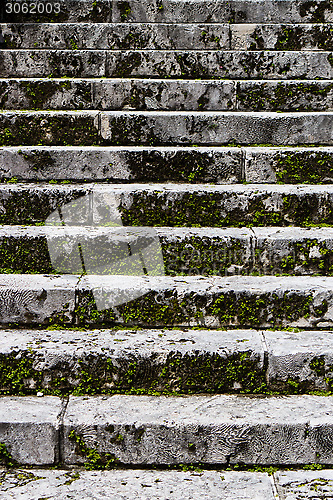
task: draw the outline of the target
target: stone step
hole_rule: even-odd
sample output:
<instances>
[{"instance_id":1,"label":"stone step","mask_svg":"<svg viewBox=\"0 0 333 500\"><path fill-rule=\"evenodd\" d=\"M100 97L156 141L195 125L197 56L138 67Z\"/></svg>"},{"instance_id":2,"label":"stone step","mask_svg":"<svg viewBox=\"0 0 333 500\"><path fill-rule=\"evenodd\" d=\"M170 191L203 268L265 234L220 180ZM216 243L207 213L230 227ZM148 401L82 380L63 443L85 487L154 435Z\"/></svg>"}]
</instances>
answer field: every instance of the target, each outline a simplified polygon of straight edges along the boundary
<instances>
[{"instance_id":1,"label":"stone step","mask_svg":"<svg viewBox=\"0 0 333 500\"><path fill-rule=\"evenodd\" d=\"M0 224L60 225L65 224L77 226L150 226L193 227L296 226L310 227L314 225L333 226L333 185L327 185L233 184L214 185L176 183L160 184L53 184L4 183L0 185ZM63 219L59 219L59 208Z\"/></svg>"},{"instance_id":2,"label":"stone step","mask_svg":"<svg viewBox=\"0 0 333 500\"><path fill-rule=\"evenodd\" d=\"M204 498L208 500L216 500L222 494L224 500L281 500L274 493L273 478L266 473L255 472L223 471L208 471L193 467L188 471L183 466L184 471L148 470L139 469L131 470L120 469L105 471L88 471L81 468L72 468L68 470L33 469L0 469L0 475L2 482L0 486L0 498L7 499L21 499L38 500L42 498L47 498L51 500L65 500L69 497L74 500L92 498L99 500L110 498L117 500L135 498L146 499L150 498L176 500L180 498L184 500L191 500L195 498ZM304 485L302 491L309 491L313 482L320 482L318 471L317 476L301 471ZM282 472L281 483L281 491L292 489L292 485L283 483L294 478L290 475L286 477ZM331 491L331 478L332 474L328 471L321 471L321 478L323 473L327 475L326 491Z\"/></svg>"},{"instance_id":3,"label":"stone step","mask_svg":"<svg viewBox=\"0 0 333 500\"><path fill-rule=\"evenodd\" d=\"M333 145L333 112L282 113L274 112L245 112L133 111L0 111L0 146L25 145L138 145L160 146L167 145L210 145L214 146L233 145L288 145L292 146L303 145Z\"/></svg>"},{"instance_id":4,"label":"stone step","mask_svg":"<svg viewBox=\"0 0 333 500\"><path fill-rule=\"evenodd\" d=\"M48 395L65 395L71 393L75 395L114 394L118 393L159 395L207 393L211 394L222 393L299 394L322 390L324 395L331 394L333 383L332 361L333 357L333 331L317 331L197 330L161 330L157 329L143 330L88 330L84 331L58 330L2 330L0 353L1 362L0 395L35 395L41 392Z\"/></svg>"},{"instance_id":5,"label":"stone step","mask_svg":"<svg viewBox=\"0 0 333 500\"><path fill-rule=\"evenodd\" d=\"M261 0L257 1L249 0L232 0L228 1L202 0L146 0L130 0L122 3L116 0L97 0L93 3L89 0L60 0L55 3L53 8L47 7L47 2L39 2L43 5L38 10L31 6L28 10L20 8L2 6L0 20L7 23L56 22L90 22L97 23L126 22L130 23L141 22L177 23L181 22L188 23L265 23L269 22L278 23L320 23L333 21L333 11L332 6L327 0L315 0L311 2L307 0L299 0L296 4L295 0L269 0Z\"/></svg>"},{"instance_id":6,"label":"stone step","mask_svg":"<svg viewBox=\"0 0 333 500\"><path fill-rule=\"evenodd\" d=\"M76 50L0 49L0 78L31 78L54 77L81 78L112 77L179 78L202 79L206 80L217 79L271 79L276 80L303 79L333 79L333 59L332 52L326 51L250 51L232 50L228 51L210 50L107 50Z\"/></svg>"},{"instance_id":7,"label":"stone step","mask_svg":"<svg viewBox=\"0 0 333 500\"><path fill-rule=\"evenodd\" d=\"M65 81L61 79L1 79L0 84L0 101L2 109L79 110L112 110L133 109L137 110L200 111L333 111L333 81L301 80L287 81L279 80L247 81L207 80L102 79L70 79Z\"/></svg>"},{"instance_id":8,"label":"stone step","mask_svg":"<svg viewBox=\"0 0 333 500\"><path fill-rule=\"evenodd\" d=\"M0 24L0 31L4 39L3 48L18 49L70 49L74 50L93 49L131 50L135 49L142 50L242 50L323 50L328 51L333 50L333 24L191 24L182 24L178 23L166 24L147 23L143 24L118 23L98 24L87 23L75 24L40 24Z\"/></svg>"},{"instance_id":9,"label":"stone step","mask_svg":"<svg viewBox=\"0 0 333 500\"><path fill-rule=\"evenodd\" d=\"M90 467L111 468L118 463L133 466L196 464L223 466L240 463L247 465L304 465L313 463L332 465L332 399L313 395L274 397L227 395L178 397L115 395L110 397L104 396L71 396L67 402L53 396L35 397L4 397L0 399L1 417L0 440L7 449L12 458L22 465L52 465L58 462L67 465L86 465Z\"/></svg>"},{"instance_id":10,"label":"stone step","mask_svg":"<svg viewBox=\"0 0 333 500\"><path fill-rule=\"evenodd\" d=\"M116 325L166 328L199 326L203 328L246 327L290 327L301 328L332 327L333 323L332 287L333 277L245 276L214 277L192 276L143 276L137 273L118 275L71 275L5 274L1 275L1 288L0 323L4 326L32 325L37 326L85 326L108 327Z\"/></svg>"},{"instance_id":11,"label":"stone step","mask_svg":"<svg viewBox=\"0 0 333 500\"><path fill-rule=\"evenodd\" d=\"M19 146L17 147L0 147L0 181L51 181L55 183L63 181L89 182L94 181L123 182L154 182L217 183L240 183L245 181L250 183L325 184L333 182L333 147L294 147L253 147L164 147L120 146L116 147L58 146L37 146L29 147Z\"/></svg>"},{"instance_id":12,"label":"stone step","mask_svg":"<svg viewBox=\"0 0 333 500\"><path fill-rule=\"evenodd\" d=\"M84 264L87 274L99 274L95 262L101 262L110 267L109 274L116 273L115 263L129 255L128 245L134 250L146 248L147 244L155 244L161 255L161 266L160 273L171 276L184 275L220 276L241 275L316 275L329 276L333 275L333 227L304 229L295 227L261 228L165 228L161 227L151 228L144 227L118 228L79 226L56 227L48 226L0 226L0 273L16 273L65 274L82 273ZM80 258L79 247L83 253Z\"/></svg>"},{"instance_id":13,"label":"stone step","mask_svg":"<svg viewBox=\"0 0 333 500\"><path fill-rule=\"evenodd\" d=\"M0 497L6 500L10 498L36 500L46 497L51 500L67 500L69 494L73 500L92 497L97 500L102 500L107 497L116 499L127 498L154 498L176 500L180 497L185 500L192 500L197 497L214 500L223 494L223 500L282 500L313 499L317 498L328 499L333 495L333 474L331 469L317 470L280 470L270 475L266 472L255 472L266 469L258 467L250 467L250 471L224 470L204 470L197 467L183 467L183 471L162 470L122 469L103 471L96 470L88 471L79 467L53 470L49 469L0 469L1 484L0 489Z\"/></svg>"}]
</instances>

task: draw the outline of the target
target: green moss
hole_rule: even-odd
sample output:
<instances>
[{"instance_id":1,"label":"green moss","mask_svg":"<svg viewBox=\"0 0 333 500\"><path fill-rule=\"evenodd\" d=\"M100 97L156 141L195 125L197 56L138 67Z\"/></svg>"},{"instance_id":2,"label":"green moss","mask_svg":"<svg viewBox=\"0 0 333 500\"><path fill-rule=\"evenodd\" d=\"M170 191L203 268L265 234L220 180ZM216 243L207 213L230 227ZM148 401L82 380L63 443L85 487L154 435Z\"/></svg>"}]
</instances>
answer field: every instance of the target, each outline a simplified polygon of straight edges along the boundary
<instances>
[{"instance_id":1,"label":"green moss","mask_svg":"<svg viewBox=\"0 0 333 500\"><path fill-rule=\"evenodd\" d=\"M333 155L323 152L311 152L304 151L300 152L288 152L278 153L274 158L274 166L276 173L277 181L281 183L298 184L298 183L313 184L324 184L333 182Z\"/></svg>"},{"instance_id":2,"label":"green moss","mask_svg":"<svg viewBox=\"0 0 333 500\"><path fill-rule=\"evenodd\" d=\"M113 454L107 453L100 453L94 448L88 447L81 436L77 434L72 430L69 434L69 439L75 443L75 452L81 456L85 457L86 461L84 465L87 470L104 470L113 468L117 464L118 460Z\"/></svg>"},{"instance_id":3,"label":"green moss","mask_svg":"<svg viewBox=\"0 0 333 500\"><path fill-rule=\"evenodd\" d=\"M17 465L16 461L13 459L6 446L5 443L0 442L0 463L1 465L6 467L9 468L13 467Z\"/></svg>"},{"instance_id":4,"label":"green moss","mask_svg":"<svg viewBox=\"0 0 333 500\"><path fill-rule=\"evenodd\" d=\"M126 21L128 17L131 13L131 7L128 1L118 1L117 4L117 6L120 12L121 16L121 20L122 22Z\"/></svg>"}]
</instances>

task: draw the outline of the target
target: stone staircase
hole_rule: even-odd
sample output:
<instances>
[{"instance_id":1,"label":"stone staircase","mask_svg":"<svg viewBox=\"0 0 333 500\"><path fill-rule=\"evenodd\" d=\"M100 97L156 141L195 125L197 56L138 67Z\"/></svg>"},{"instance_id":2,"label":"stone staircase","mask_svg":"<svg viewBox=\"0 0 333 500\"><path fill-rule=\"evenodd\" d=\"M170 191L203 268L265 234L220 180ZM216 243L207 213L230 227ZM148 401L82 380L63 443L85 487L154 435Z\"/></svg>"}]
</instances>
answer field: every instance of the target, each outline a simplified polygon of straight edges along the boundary
<instances>
[{"instance_id":1,"label":"stone staircase","mask_svg":"<svg viewBox=\"0 0 333 500\"><path fill-rule=\"evenodd\" d=\"M0 12L0 336L0 499L103 498L273 500L324 499L333 497L333 136L333 3L325 0L128 0L51 0L38 2L6 1Z\"/></svg>"}]
</instances>

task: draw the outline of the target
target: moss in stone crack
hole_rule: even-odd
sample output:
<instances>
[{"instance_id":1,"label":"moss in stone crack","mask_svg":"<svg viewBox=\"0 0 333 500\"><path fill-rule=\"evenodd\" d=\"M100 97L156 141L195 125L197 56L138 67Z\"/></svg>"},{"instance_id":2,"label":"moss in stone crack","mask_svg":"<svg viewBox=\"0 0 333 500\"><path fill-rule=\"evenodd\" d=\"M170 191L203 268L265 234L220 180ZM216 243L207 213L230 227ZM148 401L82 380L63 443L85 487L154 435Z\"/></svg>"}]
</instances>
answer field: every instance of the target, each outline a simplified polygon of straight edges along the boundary
<instances>
[{"instance_id":1,"label":"moss in stone crack","mask_svg":"<svg viewBox=\"0 0 333 500\"><path fill-rule=\"evenodd\" d=\"M87 461L86 461L84 465L87 470L103 470L110 469L115 467L119 461L113 454L107 453L99 453L96 448L91 448L88 446L80 435L76 434L73 429L69 434L69 439L75 443L75 452L79 455L85 457Z\"/></svg>"},{"instance_id":2,"label":"moss in stone crack","mask_svg":"<svg viewBox=\"0 0 333 500\"><path fill-rule=\"evenodd\" d=\"M311 361L309 365L312 370L319 376L324 376L326 371L325 368L325 358L322 354L322 356L314 357Z\"/></svg>"},{"instance_id":3,"label":"moss in stone crack","mask_svg":"<svg viewBox=\"0 0 333 500\"><path fill-rule=\"evenodd\" d=\"M298 183L313 184L324 184L333 182L333 155L323 152L301 151L303 152L288 152L278 153L274 158L274 168L276 172L277 181L281 183L298 184Z\"/></svg>"},{"instance_id":4,"label":"moss in stone crack","mask_svg":"<svg viewBox=\"0 0 333 500\"><path fill-rule=\"evenodd\" d=\"M38 238L24 239L13 237L5 237L0 239L0 274L5 272L25 274L27 273L34 274L38 273L52 274L56 272L53 268L50 261L47 243L46 239L42 237Z\"/></svg>"},{"instance_id":5,"label":"moss in stone crack","mask_svg":"<svg viewBox=\"0 0 333 500\"><path fill-rule=\"evenodd\" d=\"M6 446L5 443L0 442L0 465L10 468L16 466L17 464L15 460L13 459Z\"/></svg>"},{"instance_id":6,"label":"moss in stone crack","mask_svg":"<svg viewBox=\"0 0 333 500\"><path fill-rule=\"evenodd\" d=\"M126 21L128 17L131 13L131 7L128 1L118 1L117 4L117 8L119 9L121 17L121 21L124 22Z\"/></svg>"}]
</instances>

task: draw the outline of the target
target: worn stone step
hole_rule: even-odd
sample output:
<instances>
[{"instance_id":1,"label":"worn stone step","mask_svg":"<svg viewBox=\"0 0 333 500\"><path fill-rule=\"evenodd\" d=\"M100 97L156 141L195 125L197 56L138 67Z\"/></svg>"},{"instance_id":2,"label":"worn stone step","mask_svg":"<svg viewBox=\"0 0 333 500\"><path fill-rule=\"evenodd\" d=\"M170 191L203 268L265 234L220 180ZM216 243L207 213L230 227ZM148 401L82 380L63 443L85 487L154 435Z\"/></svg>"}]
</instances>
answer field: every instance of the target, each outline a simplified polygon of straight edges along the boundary
<instances>
[{"instance_id":1,"label":"worn stone step","mask_svg":"<svg viewBox=\"0 0 333 500\"><path fill-rule=\"evenodd\" d=\"M58 212L60 208L65 224L91 226L158 226L187 227L196 226L213 227L294 226L333 225L332 205L333 201L333 185L226 184L215 185L175 183L157 184L54 184L4 183L0 185L0 224L63 225Z\"/></svg>"},{"instance_id":2,"label":"worn stone step","mask_svg":"<svg viewBox=\"0 0 333 500\"><path fill-rule=\"evenodd\" d=\"M120 182L155 182L216 183L240 183L244 181L252 183L321 184L333 183L333 147L284 147L165 147L121 146L116 147L32 146L4 147L0 148L0 181L46 181L59 182L63 181L86 182L97 181Z\"/></svg>"},{"instance_id":3,"label":"worn stone step","mask_svg":"<svg viewBox=\"0 0 333 500\"><path fill-rule=\"evenodd\" d=\"M132 274L118 275L47 275L5 274L1 275L1 289L0 323L4 326L27 325L65 325L106 327L116 325L165 328L174 326L181 327L199 326L203 328L238 327L300 327L304 328L329 327L333 326L332 309L332 291L333 277L245 276L213 277L191 276L159 276Z\"/></svg>"},{"instance_id":4,"label":"worn stone step","mask_svg":"<svg viewBox=\"0 0 333 500\"><path fill-rule=\"evenodd\" d=\"M7 499L11 498L37 500L46 496L51 500L67 500L69 494L73 500L80 500L88 495L92 495L95 500L103 500L105 496L116 499L140 497L149 494L143 498L160 498L174 500L181 498L185 500L192 500L198 496L203 497L209 500L214 500L222 494L224 500L284 500L313 499L318 498L318 493L324 499L328 499L332 496L333 488L333 474L331 469L317 470L280 470L270 475L266 472L256 472L253 466L252 471L220 470L205 470L194 467L187 471L184 465L184 471L146 470L139 469L99 471L99 470L88 471L78 467L63 470L39 469L1 469L0 474L2 482L0 486L0 498Z\"/></svg>"},{"instance_id":5,"label":"worn stone step","mask_svg":"<svg viewBox=\"0 0 333 500\"><path fill-rule=\"evenodd\" d=\"M278 0L261 0L257 1L249 0L240 0L222 1L210 0L206 1L198 0L163 0L163 3L158 0L130 0L126 2L119 2L115 0L96 0L96 3L88 0L59 0L51 11L45 4L36 13L32 7L27 13L20 9L1 6L1 18L3 22L17 22L21 23L42 22L97 22L101 23L118 22L167 22L206 23L265 23L269 22L280 23L320 23L333 21L333 10L331 4L325 0L315 0L310 3L306 0L299 0L296 4L295 0L286 0L282 2Z\"/></svg>"},{"instance_id":6,"label":"worn stone step","mask_svg":"<svg viewBox=\"0 0 333 500\"><path fill-rule=\"evenodd\" d=\"M302 80L288 81L276 81L268 80L258 81L200 80L107 79L36 79L1 79L0 84L0 103L2 109L81 110L119 110L126 109L145 110L234 111L333 111L333 81Z\"/></svg>"},{"instance_id":7,"label":"worn stone step","mask_svg":"<svg viewBox=\"0 0 333 500\"><path fill-rule=\"evenodd\" d=\"M134 394L152 394L235 393L288 394L321 391L330 395L333 384L333 373L332 368L333 350L332 345L333 333L329 331L313 331L201 330L103 330L78 331L64 330L1 330L1 356L0 395L30 395L39 393L57 395L72 393L76 395L129 393Z\"/></svg>"},{"instance_id":8,"label":"worn stone step","mask_svg":"<svg viewBox=\"0 0 333 500\"><path fill-rule=\"evenodd\" d=\"M185 51L175 50L74 50L0 49L0 78L19 78L66 77L71 78L122 77L170 78L211 79L271 79L276 80L301 79L333 79L333 71L332 52L326 51L253 51L249 52L238 50L223 51L215 50L191 50Z\"/></svg>"},{"instance_id":9,"label":"worn stone step","mask_svg":"<svg viewBox=\"0 0 333 500\"><path fill-rule=\"evenodd\" d=\"M304 465L313 463L332 465L331 437L332 433L332 399L313 395L274 397L228 395L175 397L115 395L114 396L70 397L68 404L53 396L35 397L0 397L1 417L0 440L6 447L11 457L22 465L54 465L57 461L57 450L61 450L61 462L67 465L99 466L103 468L113 467L118 463L129 465L167 465L196 464L226 466L230 464L287 465Z\"/></svg>"},{"instance_id":10,"label":"worn stone step","mask_svg":"<svg viewBox=\"0 0 333 500\"><path fill-rule=\"evenodd\" d=\"M24 145L146 145L154 146L173 145L210 145L214 146L233 145L333 145L333 112L284 113L266 112L215 112L161 111L8 111L0 111L0 144L5 146Z\"/></svg>"},{"instance_id":11,"label":"worn stone step","mask_svg":"<svg viewBox=\"0 0 333 500\"><path fill-rule=\"evenodd\" d=\"M89 274L100 274L96 262L103 262L106 267L110 265L109 274L116 273L115 262L129 255L127 244L133 249L144 248L153 242L159 250L161 259L160 273L173 276L180 275L217 275L222 276L235 275L316 275L329 276L333 275L333 228L299 228L295 227L261 228L165 228L161 227L151 228L143 227L113 228L93 226L76 227L28 226L0 226L0 273L46 273L50 274L81 273L84 267ZM84 252L80 257L79 248Z\"/></svg>"},{"instance_id":12,"label":"worn stone step","mask_svg":"<svg viewBox=\"0 0 333 500\"><path fill-rule=\"evenodd\" d=\"M194 467L188 471L184 471L148 470L137 469L131 470L88 471L80 468L66 470L34 469L6 469L0 470L0 475L2 482L0 486L0 498L13 499L19 500L25 497L34 500L46 497L51 500L67 500L69 495L74 500L79 500L90 497L96 500L102 500L107 497L116 500L138 497L144 499L152 498L176 500L180 497L185 500L191 500L199 496L208 500L215 500L222 494L224 500L279 500L273 493L273 480L267 473L230 471L212 471L204 470ZM303 475L302 477L311 481L313 475ZM331 488L328 484L325 489Z\"/></svg>"},{"instance_id":13,"label":"worn stone step","mask_svg":"<svg viewBox=\"0 0 333 500\"><path fill-rule=\"evenodd\" d=\"M4 39L3 48L18 49L70 49L74 50L93 49L134 50L132 49L179 50L292 50L333 50L333 24L201 24L184 24L178 23L166 24L146 23L135 24L131 23L101 24L84 23L78 24L40 24L0 24L0 31Z\"/></svg>"}]
</instances>

